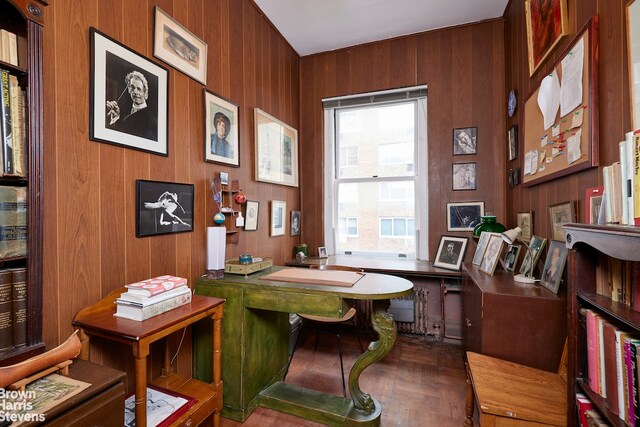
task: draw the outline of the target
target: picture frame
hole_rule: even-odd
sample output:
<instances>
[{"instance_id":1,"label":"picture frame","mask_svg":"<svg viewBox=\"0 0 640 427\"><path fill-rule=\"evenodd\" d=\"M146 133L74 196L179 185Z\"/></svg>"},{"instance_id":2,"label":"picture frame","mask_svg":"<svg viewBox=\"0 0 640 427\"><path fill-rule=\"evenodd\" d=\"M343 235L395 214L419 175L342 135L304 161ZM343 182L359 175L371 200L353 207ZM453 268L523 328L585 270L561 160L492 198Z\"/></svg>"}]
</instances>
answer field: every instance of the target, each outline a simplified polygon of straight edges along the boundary
<instances>
[{"instance_id":1,"label":"picture frame","mask_svg":"<svg viewBox=\"0 0 640 427\"><path fill-rule=\"evenodd\" d=\"M566 0L525 0L525 7L528 51L529 73L531 77L549 56L564 36L569 33L569 29Z\"/></svg>"},{"instance_id":2,"label":"picture frame","mask_svg":"<svg viewBox=\"0 0 640 427\"><path fill-rule=\"evenodd\" d=\"M239 124L239 109L237 105L203 88L204 93L205 111L205 139L204 143L205 161L215 163L236 167L240 167Z\"/></svg>"},{"instance_id":3,"label":"picture frame","mask_svg":"<svg viewBox=\"0 0 640 427\"><path fill-rule=\"evenodd\" d=\"M90 117L89 136L91 140L134 149L162 156L168 156L168 69L152 61L91 26L90 30L91 56L90 89ZM142 107L130 114L134 105Z\"/></svg>"},{"instance_id":4,"label":"picture frame","mask_svg":"<svg viewBox=\"0 0 640 427\"><path fill-rule=\"evenodd\" d=\"M493 233L484 231L480 234L472 262L472 264L478 266L481 264L486 247L489 240L492 234Z\"/></svg>"},{"instance_id":5,"label":"picture frame","mask_svg":"<svg viewBox=\"0 0 640 427\"><path fill-rule=\"evenodd\" d=\"M491 233L483 258L479 268L481 271L492 276L499 261L500 257L504 243L502 238L499 233Z\"/></svg>"},{"instance_id":6,"label":"picture frame","mask_svg":"<svg viewBox=\"0 0 640 427\"><path fill-rule=\"evenodd\" d=\"M565 241L565 232L561 226L567 223L575 222L575 203L571 201L564 202L555 204L549 206L549 211L552 228L552 239L554 240Z\"/></svg>"},{"instance_id":7,"label":"picture frame","mask_svg":"<svg viewBox=\"0 0 640 427\"><path fill-rule=\"evenodd\" d=\"M627 4L626 11L626 23L628 54L628 70L635 70L640 69L640 29L638 26L640 23L640 1L636 0L632 0ZM640 82L637 77L637 73L630 72L629 75L630 104L632 129L636 129L640 128L640 90L638 90Z\"/></svg>"},{"instance_id":8,"label":"picture frame","mask_svg":"<svg viewBox=\"0 0 640 427\"><path fill-rule=\"evenodd\" d=\"M229 183L229 176L227 172L220 172L219 177L220 175L220 184L223 185L228 185Z\"/></svg>"},{"instance_id":9,"label":"picture frame","mask_svg":"<svg viewBox=\"0 0 640 427\"><path fill-rule=\"evenodd\" d=\"M298 134L297 130L256 107L254 113L256 162L255 166L256 180L286 186L298 187Z\"/></svg>"},{"instance_id":10,"label":"picture frame","mask_svg":"<svg viewBox=\"0 0 640 427\"><path fill-rule=\"evenodd\" d=\"M507 246L507 250L504 257L503 262L504 267L507 272L514 272L518 259L521 248L522 245L516 244L511 244Z\"/></svg>"},{"instance_id":11,"label":"picture frame","mask_svg":"<svg viewBox=\"0 0 640 427\"><path fill-rule=\"evenodd\" d=\"M527 251L520 267L519 272L525 274L530 270L530 266L533 265L533 269L531 272L532 276L534 271L543 250L545 246L547 239L539 236L533 235L529 244L529 247L531 251L531 254ZM533 255L533 264L531 264L531 255Z\"/></svg>"},{"instance_id":12,"label":"picture frame","mask_svg":"<svg viewBox=\"0 0 640 427\"><path fill-rule=\"evenodd\" d=\"M292 210L291 213L291 220L290 235L292 236L296 236L300 235L301 225L301 212L299 211Z\"/></svg>"},{"instance_id":13,"label":"picture frame","mask_svg":"<svg viewBox=\"0 0 640 427\"><path fill-rule=\"evenodd\" d=\"M144 180L138 179L136 183L136 237L141 237L188 232L192 232L194 223L194 184Z\"/></svg>"},{"instance_id":14,"label":"picture frame","mask_svg":"<svg viewBox=\"0 0 640 427\"><path fill-rule=\"evenodd\" d=\"M468 241L468 239L464 237L447 236L443 235L441 237L439 245L433 265L435 267L452 270L460 271L462 262L463 261Z\"/></svg>"},{"instance_id":15,"label":"picture frame","mask_svg":"<svg viewBox=\"0 0 640 427\"><path fill-rule=\"evenodd\" d=\"M470 162L468 163L454 163L452 166L452 186L454 191L467 190L476 190L476 162Z\"/></svg>"},{"instance_id":16,"label":"picture frame","mask_svg":"<svg viewBox=\"0 0 640 427\"><path fill-rule=\"evenodd\" d=\"M328 256L327 252L326 247L318 247L318 257L321 258L328 258Z\"/></svg>"},{"instance_id":17,"label":"picture frame","mask_svg":"<svg viewBox=\"0 0 640 427\"><path fill-rule=\"evenodd\" d=\"M521 228L521 234L519 238L524 241L529 242L533 235L533 211L526 211L522 212L517 212L517 226Z\"/></svg>"},{"instance_id":18,"label":"picture frame","mask_svg":"<svg viewBox=\"0 0 640 427\"><path fill-rule=\"evenodd\" d=\"M282 236L285 234L286 218L285 214L286 212L286 201L272 200L271 203L270 237Z\"/></svg>"},{"instance_id":19,"label":"picture frame","mask_svg":"<svg viewBox=\"0 0 640 427\"><path fill-rule=\"evenodd\" d=\"M518 134L517 129L517 125L513 124L508 131L508 160L511 161L516 160L518 156L518 142L517 138Z\"/></svg>"},{"instance_id":20,"label":"picture frame","mask_svg":"<svg viewBox=\"0 0 640 427\"><path fill-rule=\"evenodd\" d=\"M245 222L244 231L256 231L258 228L259 208L260 204L258 201L251 200L247 200L245 205Z\"/></svg>"},{"instance_id":21,"label":"picture frame","mask_svg":"<svg viewBox=\"0 0 640 427\"><path fill-rule=\"evenodd\" d=\"M448 202L446 205L447 231L473 231L474 227L481 222L481 217L484 216L484 201L473 201L471 202Z\"/></svg>"},{"instance_id":22,"label":"picture frame","mask_svg":"<svg viewBox=\"0 0 640 427\"><path fill-rule=\"evenodd\" d=\"M585 222L588 224L597 224L602 221L600 214L602 207L603 198L604 194L604 186L599 186L597 187L590 187L585 190Z\"/></svg>"},{"instance_id":23,"label":"picture frame","mask_svg":"<svg viewBox=\"0 0 640 427\"><path fill-rule=\"evenodd\" d=\"M159 59L188 76L201 83L206 86L207 68L207 55L208 47L206 43L182 25L156 5L154 9L154 56Z\"/></svg>"},{"instance_id":24,"label":"picture frame","mask_svg":"<svg viewBox=\"0 0 640 427\"><path fill-rule=\"evenodd\" d=\"M477 127L468 127L464 128L453 128L453 139L452 143L453 151L453 155L470 155L477 154Z\"/></svg>"},{"instance_id":25,"label":"picture frame","mask_svg":"<svg viewBox=\"0 0 640 427\"><path fill-rule=\"evenodd\" d=\"M569 252L564 241L550 240L548 251L540 283L543 286L555 294L557 294L559 289L568 253Z\"/></svg>"}]
</instances>

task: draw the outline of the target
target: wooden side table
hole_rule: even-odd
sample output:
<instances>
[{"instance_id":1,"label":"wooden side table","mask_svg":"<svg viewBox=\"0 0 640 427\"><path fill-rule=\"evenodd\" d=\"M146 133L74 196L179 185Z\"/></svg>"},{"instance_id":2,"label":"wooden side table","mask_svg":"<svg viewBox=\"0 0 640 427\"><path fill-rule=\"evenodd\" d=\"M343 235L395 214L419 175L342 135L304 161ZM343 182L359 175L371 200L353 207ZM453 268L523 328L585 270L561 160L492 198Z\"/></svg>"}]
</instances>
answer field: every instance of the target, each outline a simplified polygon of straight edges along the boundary
<instances>
[{"instance_id":1,"label":"wooden side table","mask_svg":"<svg viewBox=\"0 0 640 427\"><path fill-rule=\"evenodd\" d=\"M90 335L130 345L135 359L135 397L136 425L146 425L147 360L151 344L177 331L202 319L209 318L213 319L213 379L210 384L173 373L171 368L168 350L164 352L164 367L162 376L153 380L153 384L196 398L199 401L171 425L181 425L190 422L197 425L210 415L214 414L214 425L219 427L222 404L221 357L221 325L223 314L223 299L195 295L190 303L144 321L136 321L113 316L115 309L114 300L127 289L121 288L112 292L97 303L87 307L78 312L72 324L80 330L80 337L82 342L81 359L89 360Z\"/></svg>"}]
</instances>

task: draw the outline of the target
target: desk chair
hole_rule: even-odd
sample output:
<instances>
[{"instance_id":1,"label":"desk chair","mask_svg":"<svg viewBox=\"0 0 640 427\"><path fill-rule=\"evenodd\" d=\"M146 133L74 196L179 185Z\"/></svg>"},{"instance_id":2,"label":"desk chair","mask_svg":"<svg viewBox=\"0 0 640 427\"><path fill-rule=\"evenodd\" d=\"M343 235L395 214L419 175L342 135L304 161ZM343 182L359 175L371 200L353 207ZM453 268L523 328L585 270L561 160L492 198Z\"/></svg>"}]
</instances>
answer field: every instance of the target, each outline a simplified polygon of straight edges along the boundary
<instances>
[{"instance_id":1,"label":"desk chair","mask_svg":"<svg viewBox=\"0 0 640 427\"><path fill-rule=\"evenodd\" d=\"M346 312L342 318L334 318L296 313L302 320L301 326L282 380L284 382L288 373L288 371L304 329L312 329L316 331L316 337L313 351L317 351L317 345L320 332L335 334L337 338L342 378L343 397L346 397L346 386L345 382L340 331L336 326L343 323L348 323L352 328L356 326L355 321L356 309L353 307ZM337 270L357 272L362 273L363 269L336 265L311 265L310 268L324 270ZM364 349L359 334L357 337L361 351L364 352Z\"/></svg>"}]
</instances>

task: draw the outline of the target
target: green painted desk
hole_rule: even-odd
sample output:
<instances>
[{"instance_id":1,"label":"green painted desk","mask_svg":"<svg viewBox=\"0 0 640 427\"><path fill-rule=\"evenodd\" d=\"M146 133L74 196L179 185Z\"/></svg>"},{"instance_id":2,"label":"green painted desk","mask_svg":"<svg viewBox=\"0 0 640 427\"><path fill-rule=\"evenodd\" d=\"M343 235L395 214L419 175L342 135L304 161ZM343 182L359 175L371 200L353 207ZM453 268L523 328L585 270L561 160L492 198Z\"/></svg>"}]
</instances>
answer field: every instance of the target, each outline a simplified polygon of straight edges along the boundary
<instances>
[{"instance_id":1,"label":"green painted desk","mask_svg":"<svg viewBox=\"0 0 640 427\"><path fill-rule=\"evenodd\" d=\"M410 281L394 276L367 272L353 287L344 287L260 280L259 278L284 267L273 267L266 271L253 274L248 277L226 274L223 279L213 280L203 277L195 283L196 294L226 298L224 321L222 327L222 376L224 391L222 416L243 422L258 405L327 424L340 425L376 426L380 424L381 409L379 402L360 390L359 377L364 369L384 357L395 343L397 332L392 317L387 312L390 299L410 294L414 286ZM287 362L290 336L289 313L302 312L309 314L340 318L349 308L352 301L360 299L373 300L372 324L379 337L354 364L349 375L349 387L351 399L331 395L281 382ZM200 339L194 343L194 377L203 380L210 378L211 342L206 339ZM198 337L204 335L212 329L201 325Z\"/></svg>"}]
</instances>

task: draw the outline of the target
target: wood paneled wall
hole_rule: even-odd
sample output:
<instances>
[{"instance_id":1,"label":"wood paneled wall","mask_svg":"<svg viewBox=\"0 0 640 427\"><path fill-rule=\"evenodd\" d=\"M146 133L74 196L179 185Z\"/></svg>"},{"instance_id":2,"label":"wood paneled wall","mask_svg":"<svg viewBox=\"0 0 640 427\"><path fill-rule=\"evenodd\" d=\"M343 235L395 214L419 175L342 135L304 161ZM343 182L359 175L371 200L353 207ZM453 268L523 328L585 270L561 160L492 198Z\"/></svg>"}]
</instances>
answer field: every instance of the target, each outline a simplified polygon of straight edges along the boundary
<instances>
[{"instance_id":1,"label":"wood paneled wall","mask_svg":"<svg viewBox=\"0 0 640 427\"><path fill-rule=\"evenodd\" d=\"M446 203L457 201L485 201L485 210L496 214L499 220L505 219L505 205L506 179L502 173L506 159L503 20L497 19L490 21L448 29L429 32L305 57L301 59L300 90L301 170L308 172L301 175L303 224L302 236L314 254L316 246L324 246L322 223L323 183L323 123L322 98L426 84L428 88L428 160L428 168L429 190L429 258L434 259L441 234L470 236L470 233L448 232L446 222ZM452 132L454 128L478 126L478 155L452 156ZM452 191L452 163L477 162L477 191ZM466 258L471 259L475 247L471 244Z\"/></svg>"}]
</instances>

